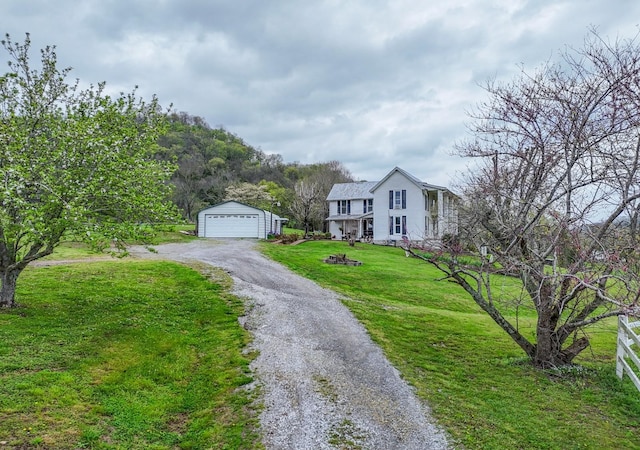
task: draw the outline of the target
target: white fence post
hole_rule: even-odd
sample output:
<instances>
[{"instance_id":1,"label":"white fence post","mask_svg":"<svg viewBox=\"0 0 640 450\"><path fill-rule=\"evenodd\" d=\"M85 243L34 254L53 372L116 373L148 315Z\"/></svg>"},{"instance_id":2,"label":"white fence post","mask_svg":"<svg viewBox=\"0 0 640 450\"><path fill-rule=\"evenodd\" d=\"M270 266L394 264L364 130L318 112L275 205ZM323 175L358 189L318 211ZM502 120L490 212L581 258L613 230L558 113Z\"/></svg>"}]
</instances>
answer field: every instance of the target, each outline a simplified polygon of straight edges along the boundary
<instances>
[{"instance_id":1,"label":"white fence post","mask_svg":"<svg viewBox=\"0 0 640 450\"><path fill-rule=\"evenodd\" d=\"M622 343L626 343L628 341L627 334L626 330L627 330L628 319L626 315L620 315L619 318L618 331L617 346L616 369L616 374L618 378L622 380L624 373L624 357L626 352Z\"/></svg>"},{"instance_id":2,"label":"white fence post","mask_svg":"<svg viewBox=\"0 0 640 450\"><path fill-rule=\"evenodd\" d=\"M626 373L640 392L640 377L638 377L637 372L640 371L640 359L632 347L634 345L640 349L640 337L632 329L640 327L640 321L629 323L627 316L619 316L619 329L618 333L616 371L617 375L621 380ZM634 371L630 362L637 368Z\"/></svg>"}]
</instances>

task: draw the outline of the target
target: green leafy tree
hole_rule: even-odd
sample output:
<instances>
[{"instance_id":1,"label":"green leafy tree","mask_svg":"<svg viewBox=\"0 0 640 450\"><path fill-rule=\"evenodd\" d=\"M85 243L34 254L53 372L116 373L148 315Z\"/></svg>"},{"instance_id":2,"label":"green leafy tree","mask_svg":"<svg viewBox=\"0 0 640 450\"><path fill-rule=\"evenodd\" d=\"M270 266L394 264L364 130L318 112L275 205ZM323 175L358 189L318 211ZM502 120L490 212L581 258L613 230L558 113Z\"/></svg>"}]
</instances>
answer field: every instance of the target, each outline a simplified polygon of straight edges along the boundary
<instances>
[{"instance_id":1,"label":"green leafy tree","mask_svg":"<svg viewBox=\"0 0 640 450\"><path fill-rule=\"evenodd\" d=\"M18 276L29 263L50 254L65 235L72 235L98 248L115 245L115 250L124 250L127 239L148 237L151 224L174 219L174 210L166 200L170 194L167 181L175 168L169 164L159 162L153 158L159 134L163 131L165 115L161 112L155 97L149 104L137 98L134 93L112 97L106 94L104 82L81 90L78 81L67 83L70 68L58 69L55 47L49 46L41 50L40 67L34 68L30 59L31 40L27 33L24 43L13 42L8 34L1 44L8 54L8 71L0 79L0 307L15 307L15 289Z\"/></svg>"}]
</instances>

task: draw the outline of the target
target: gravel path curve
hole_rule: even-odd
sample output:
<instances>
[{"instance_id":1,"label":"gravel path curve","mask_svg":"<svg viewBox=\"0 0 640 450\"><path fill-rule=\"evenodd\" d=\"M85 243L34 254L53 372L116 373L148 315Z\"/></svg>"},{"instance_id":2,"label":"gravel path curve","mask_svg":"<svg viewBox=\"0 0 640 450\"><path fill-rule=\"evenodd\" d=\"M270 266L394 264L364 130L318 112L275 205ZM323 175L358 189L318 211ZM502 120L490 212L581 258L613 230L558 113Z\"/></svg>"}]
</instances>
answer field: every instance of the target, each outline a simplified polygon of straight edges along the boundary
<instances>
[{"instance_id":1,"label":"gravel path curve","mask_svg":"<svg viewBox=\"0 0 640 450\"><path fill-rule=\"evenodd\" d=\"M363 327L340 301L337 294L293 273L281 265L264 257L256 250L254 240L199 240L184 244L166 244L155 247L157 255L139 248L131 250L135 256L163 258L186 262L195 260L224 268L234 280L234 294L247 299L250 306L244 325L254 336L253 345L260 355L252 362L252 369L262 388L264 409L260 417L264 444L267 449L329 449L340 448L363 449L451 449L444 432L435 425L427 407L421 403L367 334Z\"/></svg>"}]
</instances>

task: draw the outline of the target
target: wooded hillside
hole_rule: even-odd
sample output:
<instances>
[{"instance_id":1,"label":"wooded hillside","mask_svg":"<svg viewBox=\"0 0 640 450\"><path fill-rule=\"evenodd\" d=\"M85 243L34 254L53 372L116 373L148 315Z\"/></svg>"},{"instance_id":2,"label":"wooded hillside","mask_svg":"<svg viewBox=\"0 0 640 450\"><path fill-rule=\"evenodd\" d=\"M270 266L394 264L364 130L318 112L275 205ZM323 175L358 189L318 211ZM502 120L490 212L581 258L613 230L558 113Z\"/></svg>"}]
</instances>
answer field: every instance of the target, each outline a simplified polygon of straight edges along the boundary
<instances>
[{"instance_id":1,"label":"wooded hillside","mask_svg":"<svg viewBox=\"0 0 640 450\"><path fill-rule=\"evenodd\" d=\"M322 230L327 213L324 200L334 182L353 181L351 173L338 160L307 165L296 162L285 163L279 154L267 154L245 142L242 138L222 128L213 128L202 118L181 112L168 115L169 131L159 139L158 159L176 161L178 168L170 180L175 187L173 200L187 220L194 220L198 211L208 206L227 200L236 200L265 209L273 208L273 212L291 219L292 223L302 228ZM312 210L312 217L303 217L300 210ZM300 194L308 192L311 185L313 194L310 198ZM308 203L302 208L301 203Z\"/></svg>"}]
</instances>

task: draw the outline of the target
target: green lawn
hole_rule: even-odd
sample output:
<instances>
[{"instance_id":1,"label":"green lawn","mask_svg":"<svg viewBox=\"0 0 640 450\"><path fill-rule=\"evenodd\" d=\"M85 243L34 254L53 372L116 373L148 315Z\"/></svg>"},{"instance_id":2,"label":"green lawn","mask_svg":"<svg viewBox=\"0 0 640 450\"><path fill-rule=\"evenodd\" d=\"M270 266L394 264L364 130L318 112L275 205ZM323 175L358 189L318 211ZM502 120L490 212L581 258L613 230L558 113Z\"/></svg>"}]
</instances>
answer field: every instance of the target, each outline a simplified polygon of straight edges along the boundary
<instances>
[{"instance_id":1,"label":"green lawn","mask_svg":"<svg viewBox=\"0 0 640 450\"><path fill-rule=\"evenodd\" d=\"M341 242L314 241L295 246L264 244L263 249L266 254L305 276L344 295L344 302L365 326L374 340L380 344L391 361L431 406L434 414L456 440L469 449L640 449L640 395L627 378L622 384L615 378L615 320L589 330L594 344L580 359L583 368L555 373L536 371L527 364L524 354L457 285L441 279L441 275L429 265L414 258L406 258L402 249L361 244L351 247ZM346 253L349 258L363 261L363 266L325 265L321 260L333 253ZM518 282L511 278L498 279L499 294L507 300L519 294ZM534 321L530 311L520 309L520 324L526 333L532 333Z\"/></svg>"},{"instance_id":2,"label":"green lawn","mask_svg":"<svg viewBox=\"0 0 640 450\"><path fill-rule=\"evenodd\" d=\"M108 248L105 252L99 252L88 247L86 244L74 241L67 239L63 239L55 249L53 254L41 259L44 260L71 260L101 257L109 258ZM158 227L156 234L152 240L150 246L168 243L175 243L188 242L197 239L197 237L189 234L183 234L183 232L194 232L194 224L188 224L186 225L166 225Z\"/></svg>"},{"instance_id":3,"label":"green lawn","mask_svg":"<svg viewBox=\"0 0 640 450\"><path fill-rule=\"evenodd\" d=\"M249 337L236 320L244 311L242 302L228 293L230 280L223 272L203 267L190 268L173 263L125 259L47 267L28 267L17 283L19 308L0 311L0 448L192 449L209 448L260 448L255 407L245 386L252 380L248 368L251 355L244 354ZM401 249L360 244L353 248L342 242L315 241L293 246L263 243L264 252L304 275L343 294L345 304L355 313L403 376L431 406L436 417L457 441L469 449L640 449L640 395L626 378L621 384L614 375L616 326L613 320L590 331L594 345L581 359L584 369L558 373L538 372L528 365L521 351L456 285L440 279L440 274L427 264L405 256ZM82 246L67 242L58 248L53 258L74 259L92 255ZM323 264L322 259L336 252L364 262L358 267ZM499 294L508 299L519 294L519 284L512 278L498 279ZM533 332L531 312L521 308L520 323L528 334ZM168 231L163 241L186 240L190 237Z\"/></svg>"},{"instance_id":4,"label":"green lawn","mask_svg":"<svg viewBox=\"0 0 640 450\"><path fill-rule=\"evenodd\" d=\"M252 380L248 369L249 357L242 354L249 336L238 324L237 317L243 313L243 303L227 293L229 281L221 272L209 271L218 281L212 282L195 270L169 262L113 261L50 267L27 268L19 280L17 298L20 308L0 311L0 448L194 449L211 448L256 448L255 418L249 393L242 388Z\"/></svg>"}]
</instances>

